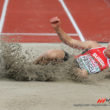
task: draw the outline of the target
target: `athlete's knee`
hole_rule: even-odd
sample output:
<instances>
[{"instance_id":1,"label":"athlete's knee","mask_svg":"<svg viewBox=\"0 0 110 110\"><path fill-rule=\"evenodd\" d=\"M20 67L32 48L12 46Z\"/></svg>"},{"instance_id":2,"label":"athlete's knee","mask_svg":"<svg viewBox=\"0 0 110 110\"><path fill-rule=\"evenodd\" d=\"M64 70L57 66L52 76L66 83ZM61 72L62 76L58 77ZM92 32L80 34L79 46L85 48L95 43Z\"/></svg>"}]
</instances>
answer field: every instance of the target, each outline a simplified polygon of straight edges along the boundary
<instances>
[{"instance_id":1,"label":"athlete's knee","mask_svg":"<svg viewBox=\"0 0 110 110\"><path fill-rule=\"evenodd\" d=\"M50 50L46 53L46 57L52 59L58 58L59 59L63 59L65 54L63 50Z\"/></svg>"}]
</instances>

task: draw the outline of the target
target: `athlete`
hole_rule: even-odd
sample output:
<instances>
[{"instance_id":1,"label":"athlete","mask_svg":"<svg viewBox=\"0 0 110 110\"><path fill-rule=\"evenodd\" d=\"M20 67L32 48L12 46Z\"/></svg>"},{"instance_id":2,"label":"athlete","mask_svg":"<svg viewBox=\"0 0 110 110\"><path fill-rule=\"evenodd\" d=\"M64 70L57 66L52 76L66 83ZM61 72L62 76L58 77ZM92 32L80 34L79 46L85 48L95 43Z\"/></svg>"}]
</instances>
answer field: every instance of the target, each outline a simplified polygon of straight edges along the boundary
<instances>
[{"instance_id":1,"label":"athlete","mask_svg":"<svg viewBox=\"0 0 110 110\"><path fill-rule=\"evenodd\" d=\"M77 40L73 39L66 34L62 29L60 26L61 21L60 20L58 17L55 17L51 19L50 22L52 26L58 35L62 42L63 42L72 48L80 49L84 49L85 51L81 54L77 56L75 56L76 61L78 64L79 65L77 69L78 69L77 75L81 76L79 77L87 78L88 74L92 74L97 73L104 70L105 69L110 67L110 42L107 47L104 47L100 44L94 41L84 41L84 42ZM43 54L34 61L35 64L46 63L46 62L56 60L54 59L60 60L64 60L64 61L68 60L69 55L68 54L68 53L63 50L57 49L52 49L54 50L49 50Z\"/></svg>"}]
</instances>

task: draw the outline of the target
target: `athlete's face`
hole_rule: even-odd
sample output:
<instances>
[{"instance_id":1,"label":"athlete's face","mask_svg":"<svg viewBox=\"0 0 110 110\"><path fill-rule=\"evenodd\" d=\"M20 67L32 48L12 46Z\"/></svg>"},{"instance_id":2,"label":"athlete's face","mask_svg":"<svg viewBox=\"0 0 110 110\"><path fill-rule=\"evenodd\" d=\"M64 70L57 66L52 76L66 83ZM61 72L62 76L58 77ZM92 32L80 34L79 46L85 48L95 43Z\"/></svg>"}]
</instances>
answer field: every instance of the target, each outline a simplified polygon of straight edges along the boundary
<instances>
[{"instance_id":1,"label":"athlete's face","mask_svg":"<svg viewBox=\"0 0 110 110\"><path fill-rule=\"evenodd\" d=\"M105 55L109 58L110 58L110 43L109 43L105 51Z\"/></svg>"}]
</instances>

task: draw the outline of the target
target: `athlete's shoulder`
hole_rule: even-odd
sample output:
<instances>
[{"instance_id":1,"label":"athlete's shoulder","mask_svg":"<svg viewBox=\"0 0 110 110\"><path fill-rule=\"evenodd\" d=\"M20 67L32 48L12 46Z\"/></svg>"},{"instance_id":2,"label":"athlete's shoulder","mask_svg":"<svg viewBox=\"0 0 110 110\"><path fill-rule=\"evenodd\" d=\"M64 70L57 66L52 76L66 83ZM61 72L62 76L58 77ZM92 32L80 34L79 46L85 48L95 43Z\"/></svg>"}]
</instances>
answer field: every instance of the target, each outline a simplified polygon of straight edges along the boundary
<instances>
[{"instance_id":1,"label":"athlete's shoulder","mask_svg":"<svg viewBox=\"0 0 110 110\"><path fill-rule=\"evenodd\" d=\"M84 42L87 48L84 49L89 49L93 48L102 47L102 45L95 41L86 41Z\"/></svg>"}]
</instances>

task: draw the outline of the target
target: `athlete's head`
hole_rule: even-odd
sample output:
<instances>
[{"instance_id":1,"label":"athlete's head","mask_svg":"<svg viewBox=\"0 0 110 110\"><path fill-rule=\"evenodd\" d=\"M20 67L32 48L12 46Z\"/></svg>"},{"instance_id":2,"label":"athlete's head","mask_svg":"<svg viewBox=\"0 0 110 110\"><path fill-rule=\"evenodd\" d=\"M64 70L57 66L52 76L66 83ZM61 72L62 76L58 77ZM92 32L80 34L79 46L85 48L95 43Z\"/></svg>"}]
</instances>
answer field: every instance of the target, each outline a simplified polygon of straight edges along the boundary
<instances>
[{"instance_id":1,"label":"athlete's head","mask_svg":"<svg viewBox=\"0 0 110 110\"><path fill-rule=\"evenodd\" d=\"M105 54L109 59L110 57L110 41L109 44L108 44L106 49L105 50Z\"/></svg>"}]
</instances>

